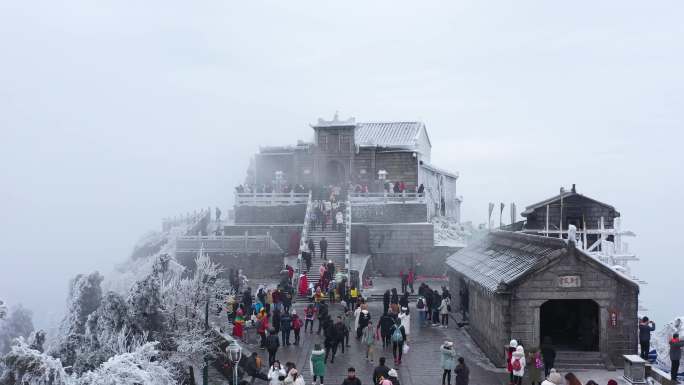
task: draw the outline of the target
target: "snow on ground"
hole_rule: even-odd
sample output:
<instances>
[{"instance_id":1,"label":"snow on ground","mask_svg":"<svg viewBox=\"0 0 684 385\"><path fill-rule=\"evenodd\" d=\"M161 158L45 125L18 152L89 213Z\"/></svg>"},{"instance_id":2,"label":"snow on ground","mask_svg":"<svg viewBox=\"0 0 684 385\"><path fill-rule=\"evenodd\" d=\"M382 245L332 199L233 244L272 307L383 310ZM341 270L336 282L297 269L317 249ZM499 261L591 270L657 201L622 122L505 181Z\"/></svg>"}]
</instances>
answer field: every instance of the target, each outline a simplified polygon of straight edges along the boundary
<instances>
[{"instance_id":1,"label":"snow on ground","mask_svg":"<svg viewBox=\"0 0 684 385\"><path fill-rule=\"evenodd\" d=\"M156 245L161 244L161 247L153 252L146 255L132 257L116 267L113 271L105 275L105 279L102 284L104 292L111 291L124 295L127 294L134 283L141 280L152 272L152 268L155 262L160 255L166 254L172 257L169 265L172 270L180 270L185 269L172 258L175 254L176 238L186 234L196 223L192 223L173 227L165 232L151 232L143 236L136 244L134 254L139 250L147 249L154 250Z\"/></svg>"},{"instance_id":2,"label":"snow on ground","mask_svg":"<svg viewBox=\"0 0 684 385\"><path fill-rule=\"evenodd\" d=\"M652 334L651 343L651 349L655 349L657 353L657 359L656 363L658 367L669 373L671 365L671 362L669 356L669 341L674 333L679 333L680 337L684 336L684 316L680 316L664 325L660 330Z\"/></svg>"},{"instance_id":3,"label":"snow on ground","mask_svg":"<svg viewBox=\"0 0 684 385\"><path fill-rule=\"evenodd\" d=\"M451 218L443 217L435 217L431 220L434 226L434 232L435 246L461 247L465 247L472 238L477 234L477 230L473 226L471 222L459 223Z\"/></svg>"}]
</instances>

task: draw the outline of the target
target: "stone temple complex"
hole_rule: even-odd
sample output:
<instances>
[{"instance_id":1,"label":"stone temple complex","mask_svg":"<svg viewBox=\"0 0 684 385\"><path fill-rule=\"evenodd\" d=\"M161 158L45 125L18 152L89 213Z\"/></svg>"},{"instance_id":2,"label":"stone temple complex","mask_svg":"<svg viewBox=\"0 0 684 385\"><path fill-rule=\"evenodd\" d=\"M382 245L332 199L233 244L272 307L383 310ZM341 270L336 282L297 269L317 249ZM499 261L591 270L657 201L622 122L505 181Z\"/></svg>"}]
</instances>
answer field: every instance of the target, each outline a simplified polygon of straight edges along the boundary
<instances>
[{"instance_id":1,"label":"stone temple complex","mask_svg":"<svg viewBox=\"0 0 684 385\"><path fill-rule=\"evenodd\" d=\"M481 234L466 243L438 243L435 235L437 223L459 224L462 198L457 194L458 173L443 170L431 164L432 146L426 127L422 122L385 122L365 123L335 118L312 124L313 140L290 146L261 147L248 168L245 183L236 188L234 206L228 221L201 221L192 234L176 238L176 259L189 266L198 252L207 253L228 270L241 270L249 278L274 278L282 275L284 266L293 267L295 276L313 286L327 287L319 273L332 263L349 287L365 288L371 277L396 277L410 270L417 276L447 277L453 305L476 344L495 365L505 365L505 346L512 338L534 348L550 340L557 349L561 367L621 367L623 355L635 354L639 282L631 273L627 262L637 259L620 239L634 234L620 230L620 213L612 206L576 192L574 184L571 189L526 207L522 214L523 220L498 229L481 230ZM326 243L325 256L320 252Z\"/></svg>"}]
</instances>

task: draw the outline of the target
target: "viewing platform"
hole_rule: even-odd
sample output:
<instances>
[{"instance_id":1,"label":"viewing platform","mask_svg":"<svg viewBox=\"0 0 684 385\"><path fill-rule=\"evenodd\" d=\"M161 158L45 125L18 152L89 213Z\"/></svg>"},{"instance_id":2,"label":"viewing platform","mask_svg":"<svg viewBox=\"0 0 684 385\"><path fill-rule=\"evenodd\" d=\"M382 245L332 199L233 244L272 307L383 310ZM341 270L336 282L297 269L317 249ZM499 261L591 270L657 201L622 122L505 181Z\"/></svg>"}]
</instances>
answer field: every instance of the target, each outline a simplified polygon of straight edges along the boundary
<instances>
[{"instance_id":1,"label":"viewing platform","mask_svg":"<svg viewBox=\"0 0 684 385\"><path fill-rule=\"evenodd\" d=\"M196 253L201 250L210 253L240 253L257 254L270 253L270 254L283 252L282 248L274 241L270 234L264 235L225 236L181 236L176 239L176 253Z\"/></svg>"},{"instance_id":2,"label":"viewing platform","mask_svg":"<svg viewBox=\"0 0 684 385\"><path fill-rule=\"evenodd\" d=\"M394 193L382 192L380 193L350 193L350 199L351 203L368 204L375 203L379 204L402 203L411 203L426 204L426 199L425 194L421 193L410 193L406 192L402 193Z\"/></svg>"},{"instance_id":3,"label":"viewing platform","mask_svg":"<svg viewBox=\"0 0 684 385\"><path fill-rule=\"evenodd\" d=\"M289 193L235 193L235 206L273 206L296 205L307 204L309 193L296 193L293 192Z\"/></svg>"}]
</instances>

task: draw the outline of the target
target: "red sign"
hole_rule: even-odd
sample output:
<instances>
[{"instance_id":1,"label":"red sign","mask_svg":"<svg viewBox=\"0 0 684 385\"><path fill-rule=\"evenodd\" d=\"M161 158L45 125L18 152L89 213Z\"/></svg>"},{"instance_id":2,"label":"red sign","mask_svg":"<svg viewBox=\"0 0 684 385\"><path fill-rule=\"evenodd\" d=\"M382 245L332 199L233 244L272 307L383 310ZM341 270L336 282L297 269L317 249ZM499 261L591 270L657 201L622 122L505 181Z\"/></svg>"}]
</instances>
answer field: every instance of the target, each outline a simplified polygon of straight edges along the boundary
<instances>
[{"instance_id":1,"label":"red sign","mask_svg":"<svg viewBox=\"0 0 684 385\"><path fill-rule=\"evenodd\" d=\"M617 328L618 324L619 312L615 309L610 309L609 311L608 326L612 328Z\"/></svg>"}]
</instances>

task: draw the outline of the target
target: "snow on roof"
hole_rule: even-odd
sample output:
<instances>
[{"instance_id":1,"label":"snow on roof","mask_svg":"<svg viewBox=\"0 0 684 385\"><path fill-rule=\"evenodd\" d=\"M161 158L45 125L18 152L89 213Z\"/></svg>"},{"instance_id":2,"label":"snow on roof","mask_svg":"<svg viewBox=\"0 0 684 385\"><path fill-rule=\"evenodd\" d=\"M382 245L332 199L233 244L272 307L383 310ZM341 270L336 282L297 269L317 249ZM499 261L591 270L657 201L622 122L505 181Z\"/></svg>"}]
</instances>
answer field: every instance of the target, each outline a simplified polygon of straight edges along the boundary
<instances>
[{"instance_id":1,"label":"snow on roof","mask_svg":"<svg viewBox=\"0 0 684 385\"><path fill-rule=\"evenodd\" d=\"M515 282L525 275L542 267L561 256L567 249L567 242L562 239L501 230L488 233L483 239L451 255L447 260L447 265L492 292L497 291L500 283L507 285ZM632 279L579 249L574 249L575 255L597 263L597 267L619 279L638 287L637 283Z\"/></svg>"},{"instance_id":2,"label":"snow on roof","mask_svg":"<svg viewBox=\"0 0 684 385\"><path fill-rule=\"evenodd\" d=\"M571 190L572 191L564 191L559 194L547 199L537 203L527 206L525 210L521 214L522 216L526 216L532 213L536 209L553 203L560 200L561 198L566 199L572 196L578 196L597 203L598 204L608 207L616 211L619 217L619 214L614 206L605 203L581 194Z\"/></svg>"},{"instance_id":3,"label":"snow on roof","mask_svg":"<svg viewBox=\"0 0 684 385\"><path fill-rule=\"evenodd\" d=\"M418 149L418 140L424 127L423 122L367 122L356 124L355 138L356 144L360 146L398 147L401 148L413 148Z\"/></svg>"},{"instance_id":4,"label":"snow on roof","mask_svg":"<svg viewBox=\"0 0 684 385\"><path fill-rule=\"evenodd\" d=\"M488 234L481 240L451 255L447 260L448 265L470 279L477 282L487 290L495 292L500 283L509 284L527 272L544 259L559 257L564 251L566 245L564 241L558 239L504 231L495 231Z\"/></svg>"},{"instance_id":5,"label":"snow on roof","mask_svg":"<svg viewBox=\"0 0 684 385\"><path fill-rule=\"evenodd\" d=\"M430 164L422 161L421 166L427 169L436 173L445 175L454 179L458 179L460 173L456 172L451 172L441 169Z\"/></svg>"}]
</instances>

